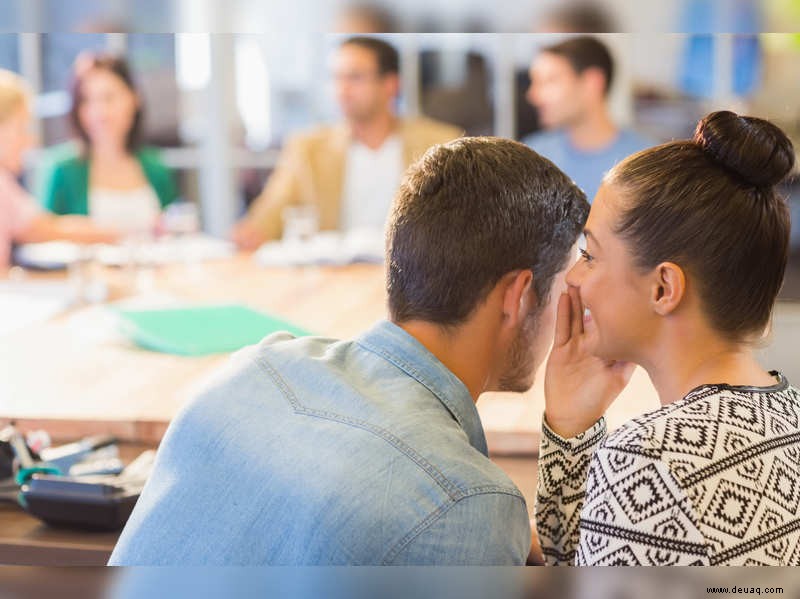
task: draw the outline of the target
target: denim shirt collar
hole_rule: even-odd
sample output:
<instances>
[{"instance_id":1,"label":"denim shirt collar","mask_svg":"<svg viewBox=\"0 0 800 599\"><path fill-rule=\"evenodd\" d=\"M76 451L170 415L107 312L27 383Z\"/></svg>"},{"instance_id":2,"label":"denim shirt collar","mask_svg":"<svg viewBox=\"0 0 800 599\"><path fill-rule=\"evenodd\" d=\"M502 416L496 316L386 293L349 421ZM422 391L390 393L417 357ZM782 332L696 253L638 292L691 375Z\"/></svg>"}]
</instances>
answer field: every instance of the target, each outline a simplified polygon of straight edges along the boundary
<instances>
[{"instance_id":1,"label":"denim shirt collar","mask_svg":"<svg viewBox=\"0 0 800 599\"><path fill-rule=\"evenodd\" d=\"M471 445L483 454L489 455L484 432L475 403L463 382L457 377L437 358L418 341L399 326L385 320L380 322L356 339L361 346L378 355L402 370L428 389L447 409L465 432Z\"/></svg>"}]
</instances>

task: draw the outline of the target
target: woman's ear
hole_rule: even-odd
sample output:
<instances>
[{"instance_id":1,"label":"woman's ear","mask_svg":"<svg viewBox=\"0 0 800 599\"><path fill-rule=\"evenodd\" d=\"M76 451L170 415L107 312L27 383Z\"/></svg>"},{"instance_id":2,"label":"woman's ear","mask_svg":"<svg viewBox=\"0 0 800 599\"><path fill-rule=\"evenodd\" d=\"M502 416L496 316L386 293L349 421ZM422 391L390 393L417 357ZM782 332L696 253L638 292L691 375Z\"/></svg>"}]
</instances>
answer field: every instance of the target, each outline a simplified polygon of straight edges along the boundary
<instances>
[{"instance_id":1,"label":"woman's ear","mask_svg":"<svg viewBox=\"0 0 800 599\"><path fill-rule=\"evenodd\" d=\"M651 300L654 311L661 316L665 316L673 312L680 304L684 297L686 290L686 278L683 269L677 265L671 262L664 262L655 267L654 271L655 277L652 287Z\"/></svg>"},{"instance_id":2,"label":"woman's ear","mask_svg":"<svg viewBox=\"0 0 800 599\"><path fill-rule=\"evenodd\" d=\"M531 287L533 279L533 272L527 269L508 273L503 280L506 286L503 298L503 312L508 325L515 327L524 320L532 307L529 305L533 298L529 291Z\"/></svg>"}]
</instances>

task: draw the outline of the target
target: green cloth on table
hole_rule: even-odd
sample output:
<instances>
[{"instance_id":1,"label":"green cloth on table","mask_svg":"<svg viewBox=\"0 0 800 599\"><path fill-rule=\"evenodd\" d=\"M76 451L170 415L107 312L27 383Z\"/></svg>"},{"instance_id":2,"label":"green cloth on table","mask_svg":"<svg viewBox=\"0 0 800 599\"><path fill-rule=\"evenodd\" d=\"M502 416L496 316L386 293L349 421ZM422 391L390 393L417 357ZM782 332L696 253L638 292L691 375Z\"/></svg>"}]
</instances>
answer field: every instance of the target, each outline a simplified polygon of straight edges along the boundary
<instances>
[{"instance_id":1,"label":"green cloth on table","mask_svg":"<svg viewBox=\"0 0 800 599\"><path fill-rule=\"evenodd\" d=\"M121 319L123 332L138 345L146 349L164 353L193 356L232 352L258 342L267 335L279 331L287 331L296 336L305 336L311 333L280 318L259 312L242 305L227 305L198 306L164 309L117 309Z\"/></svg>"}]
</instances>

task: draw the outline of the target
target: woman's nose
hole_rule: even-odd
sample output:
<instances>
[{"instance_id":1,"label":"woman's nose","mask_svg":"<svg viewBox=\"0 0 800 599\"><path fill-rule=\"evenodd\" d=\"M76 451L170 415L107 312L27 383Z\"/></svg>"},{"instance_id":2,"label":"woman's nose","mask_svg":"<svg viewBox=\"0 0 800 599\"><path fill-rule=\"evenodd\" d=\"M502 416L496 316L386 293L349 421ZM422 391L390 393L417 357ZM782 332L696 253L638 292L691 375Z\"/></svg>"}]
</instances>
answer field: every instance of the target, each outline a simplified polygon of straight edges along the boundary
<instances>
[{"instance_id":1,"label":"woman's nose","mask_svg":"<svg viewBox=\"0 0 800 599\"><path fill-rule=\"evenodd\" d=\"M580 277L582 265L580 261L578 261L569 269L566 275L565 280L568 285L576 287L580 287Z\"/></svg>"}]
</instances>

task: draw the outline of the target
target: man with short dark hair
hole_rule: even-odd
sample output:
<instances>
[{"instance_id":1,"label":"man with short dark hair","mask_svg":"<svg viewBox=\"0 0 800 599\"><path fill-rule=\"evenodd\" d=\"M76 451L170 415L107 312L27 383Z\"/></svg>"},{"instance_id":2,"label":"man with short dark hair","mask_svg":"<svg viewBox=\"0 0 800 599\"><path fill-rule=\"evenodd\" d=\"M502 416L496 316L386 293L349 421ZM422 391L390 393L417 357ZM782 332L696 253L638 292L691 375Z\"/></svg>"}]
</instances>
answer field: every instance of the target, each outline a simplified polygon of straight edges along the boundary
<instances>
[{"instance_id":1,"label":"man with short dark hair","mask_svg":"<svg viewBox=\"0 0 800 599\"><path fill-rule=\"evenodd\" d=\"M591 203L605 173L619 160L651 145L650 141L632 130L619 128L610 117L607 102L614 76L614 66L612 56L604 44L594 37L578 36L542 49L532 64L530 70L531 85L528 91L528 101L537 108L540 122L548 131L527 137L523 142L551 160L572 178L587 195Z\"/></svg>"},{"instance_id":2,"label":"man with short dark hair","mask_svg":"<svg viewBox=\"0 0 800 599\"><path fill-rule=\"evenodd\" d=\"M278 333L236 355L227 370L169 425L151 476L109 562L117 565L272 564L450 564L507 565L524 564L532 543L525 498L501 469L488 459L486 441L475 403L482 392L497 390L526 391L553 337L557 294L564 288L564 270L574 258L576 241L589 211L584 194L550 162L518 142L496 138L464 138L433 148L408 170L396 196L387 231L387 284L390 318L353 340L339 341Z\"/></svg>"},{"instance_id":3,"label":"man with short dark hair","mask_svg":"<svg viewBox=\"0 0 800 599\"><path fill-rule=\"evenodd\" d=\"M462 134L458 128L426 118L399 118L395 112L395 102L399 92L399 55L395 48L381 39L356 35L345 40L336 52L333 76L337 99L344 121L334 125L318 127L291 137L287 142L276 167L260 196L254 200L245 216L233 229L232 238L243 249L255 249L264 242L281 237L283 209L288 205L309 204L316 207L320 230L383 229L394 192L406 167L421 156L430 146L451 140Z\"/></svg>"}]
</instances>

